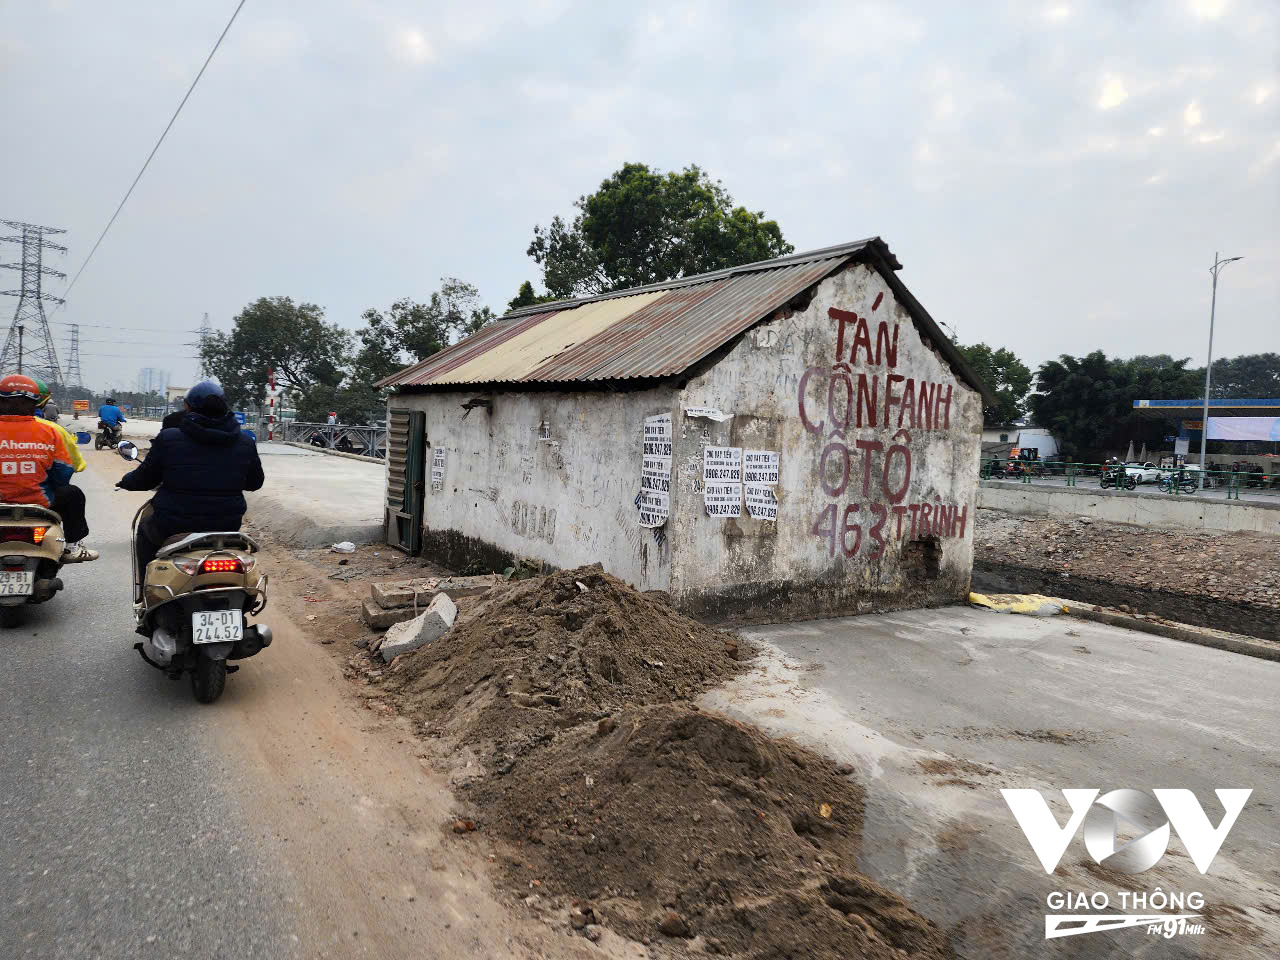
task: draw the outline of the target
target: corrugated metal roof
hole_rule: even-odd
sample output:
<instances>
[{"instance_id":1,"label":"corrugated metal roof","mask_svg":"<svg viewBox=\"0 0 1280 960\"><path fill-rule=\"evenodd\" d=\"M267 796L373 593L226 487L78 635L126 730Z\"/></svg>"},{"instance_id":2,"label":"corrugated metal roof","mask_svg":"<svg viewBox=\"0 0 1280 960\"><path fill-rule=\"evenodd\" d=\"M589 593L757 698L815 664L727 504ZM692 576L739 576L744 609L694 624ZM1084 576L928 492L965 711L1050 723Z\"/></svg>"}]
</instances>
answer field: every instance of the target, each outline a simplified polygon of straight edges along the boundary
<instances>
[{"instance_id":1,"label":"corrugated metal roof","mask_svg":"<svg viewBox=\"0 0 1280 960\"><path fill-rule=\"evenodd\" d=\"M509 382L524 379L539 367L573 349L577 345L606 330L620 320L666 294L660 292L642 294L593 302L577 308L544 315L539 323L531 325L496 348L488 349L450 371L434 375L429 382L435 384Z\"/></svg>"},{"instance_id":2,"label":"corrugated metal roof","mask_svg":"<svg viewBox=\"0 0 1280 960\"><path fill-rule=\"evenodd\" d=\"M852 259L864 259L877 266L926 332L970 384L985 391L935 322L892 274L902 266L879 237L701 275L577 300L523 308L430 358L379 382L381 387L423 387L470 384L583 382L673 376L686 370ZM988 404L995 401L984 391Z\"/></svg>"}]
</instances>

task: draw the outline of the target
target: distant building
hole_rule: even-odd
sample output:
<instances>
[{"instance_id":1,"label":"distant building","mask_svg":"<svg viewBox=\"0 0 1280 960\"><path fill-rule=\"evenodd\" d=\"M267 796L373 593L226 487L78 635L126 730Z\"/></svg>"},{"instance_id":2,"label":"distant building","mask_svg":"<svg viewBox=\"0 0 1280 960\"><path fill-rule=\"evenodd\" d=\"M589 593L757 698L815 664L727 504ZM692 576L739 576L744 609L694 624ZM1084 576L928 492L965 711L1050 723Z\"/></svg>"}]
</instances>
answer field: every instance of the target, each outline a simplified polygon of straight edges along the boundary
<instances>
[{"instance_id":1,"label":"distant building","mask_svg":"<svg viewBox=\"0 0 1280 960\"><path fill-rule=\"evenodd\" d=\"M526 556L562 569L595 562L640 589L667 590L674 604L692 614L723 620L813 617L964 602L969 592L984 394L960 353L896 275L901 266L882 239L874 239L579 300L525 307L378 385L394 389L388 403L387 537L390 543L461 569L474 562L495 570Z\"/></svg>"},{"instance_id":2,"label":"distant building","mask_svg":"<svg viewBox=\"0 0 1280 960\"><path fill-rule=\"evenodd\" d=\"M139 371L136 381L136 391L143 394L155 393L160 395L165 393L169 382L170 372L161 369L146 367Z\"/></svg>"}]
</instances>

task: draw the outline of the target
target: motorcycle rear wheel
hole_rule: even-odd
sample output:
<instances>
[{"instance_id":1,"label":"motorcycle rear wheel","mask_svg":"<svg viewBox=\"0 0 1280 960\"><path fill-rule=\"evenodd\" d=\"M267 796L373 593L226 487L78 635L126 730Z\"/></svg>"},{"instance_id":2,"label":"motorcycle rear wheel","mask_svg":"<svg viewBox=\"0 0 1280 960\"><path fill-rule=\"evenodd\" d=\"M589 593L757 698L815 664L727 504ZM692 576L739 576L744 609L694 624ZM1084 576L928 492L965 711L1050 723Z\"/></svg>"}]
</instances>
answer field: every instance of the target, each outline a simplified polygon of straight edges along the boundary
<instances>
[{"instance_id":1,"label":"motorcycle rear wheel","mask_svg":"<svg viewBox=\"0 0 1280 960\"><path fill-rule=\"evenodd\" d=\"M216 701L223 692L226 680L226 662L222 660L214 660L202 655L197 658L197 664L191 674L192 688L196 700L201 703L210 704Z\"/></svg>"}]
</instances>

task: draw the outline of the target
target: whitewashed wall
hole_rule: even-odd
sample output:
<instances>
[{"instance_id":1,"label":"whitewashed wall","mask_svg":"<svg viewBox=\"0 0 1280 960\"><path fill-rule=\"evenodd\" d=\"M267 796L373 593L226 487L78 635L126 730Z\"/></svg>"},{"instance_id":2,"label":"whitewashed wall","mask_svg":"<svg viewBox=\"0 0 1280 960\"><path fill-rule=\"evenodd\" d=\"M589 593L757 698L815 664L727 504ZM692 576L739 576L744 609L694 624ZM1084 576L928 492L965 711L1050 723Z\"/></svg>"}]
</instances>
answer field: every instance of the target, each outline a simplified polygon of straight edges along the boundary
<instances>
[{"instance_id":1,"label":"whitewashed wall","mask_svg":"<svg viewBox=\"0 0 1280 960\"><path fill-rule=\"evenodd\" d=\"M963 599L968 593L982 416L980 395L957 378L944 358L928 346L879 273L857 264L822 282L805 310L783 312L750 332L729 354L685 387L680 406L711 406L735 414L724 423L682 417L676 432L677 473L670 526L673 595L681 605L718 618L756 618L782 605L794 616L814 616L829 612L912 607ZM722 519L709 517L701 505L701 446L708 444L780 451L779 520ZM927 413L921 406L922 391L930 397ZM868 405L875 398L874 423Z\"/></svg>"},{"instance_id":2,"label":"whitewashed wall","mask_svg":"<svg viewBox=\"0 0 1280 960\"><path fill-rule=\"evenodd\" d=\"M601 561L608 571L642 589L667 589L671 565L664 535L637 526L634 499L639 490L643 417L673 410L676 390L670 387L626 393L600 391L493 393L492 408L476 407L465 417L461 405L478 393L407 394L393 399L392 407L425 410L428 442L424 553L460 567L471 557L485 558L485 544L511 556L536 558L563 569ZM444 483L432 490L429 471L436 447L445 450Z\"/></svg>"},{"instance_id":3,"label":"whitewashed wall","mask_svg":"<svg viewBox=\"0 0 1280 960\"><path fill-rule=\"evenodd\" d=\"M505 555L537 558L562 569L595 562L641 589L669 589L679 605L713 619L805 617L961 601L968 593L982 420L980 396L956 377L945 360L927 344L877 272L855 265L820 283L805 309L780 311L685 384L628 392L494 392L491 409L477 407L464 419L461 405L477 392L411 394L393 399L393 406L427 411L427 475L435 448L446 451L443 484L426 492L424 552L456 567L475 557L491 565ZM703 506L702 450L706 444L779 451L778 521L708 517ZM661 412L673 416L674 454L670 519L658 534L639 526L634 499L639 490L643 420ZM734 415L725 422L687 417L685 407L712 406Z\"/></svg>"}]
</instances>

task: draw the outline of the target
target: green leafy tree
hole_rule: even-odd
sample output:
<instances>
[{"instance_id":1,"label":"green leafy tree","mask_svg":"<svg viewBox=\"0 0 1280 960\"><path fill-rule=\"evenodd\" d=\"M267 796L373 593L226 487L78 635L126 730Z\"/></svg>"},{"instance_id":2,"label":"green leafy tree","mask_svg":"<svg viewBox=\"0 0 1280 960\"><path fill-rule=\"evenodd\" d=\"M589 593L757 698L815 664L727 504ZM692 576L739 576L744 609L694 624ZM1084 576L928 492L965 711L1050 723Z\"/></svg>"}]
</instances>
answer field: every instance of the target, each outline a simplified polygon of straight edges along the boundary
<instances>
[{"instance_id":1,"label":"green leafy tree","mask_svg":"<svg viewBox=\"0 0 1280 960\"><path fill-rule=\"evenodd\" d=\"M1280 353L1262 353L1214 360L1210 395L1217 398L1268 399L1280 397ZM1203 396L1204 368L1199 368L1197 389L1190 396Z\"/></svg>"},{"instance_id":2,"label":"green leafy tree","mask_svg":"<svg viewBox=\"0 0 1280 960\"><path fill-rule=\"evenodd\" d=\"M983 342L969 346L957 345L976 375L985 383L996 396L999 402L997 406L984 408L984 421L991 424L1011 424L1025 414L1024 401L1031 387L1033 377L1031 370L1006 348L993 349Z\"/></svg>"},{"instance_id":3,"label":"green leafy tree","mask_svg":"<svg viewBox=\"0 0 1280 960\"><path fill-rule=\"evenodd\" d=\"M263 297L246 306L234 320L230 333L219 331L202 338L200 355L203 366L222 385L232 408L264 401L268 371L274 370L277 385L300 398L317 386L336 387L344 380L349 359L350 335L338 325L325 323L323 309L311 303L295 304L290 297Z\"/></svg>"},{"instance_id":4,"label":"green leafy tree","mask_svg":"<svg viewBox=\"0 0 1280 960\"><path fill-rule=\"evenodd\" d=\"M338 415L346 422L362 422L385 417L385 394L373 385L408 365L419 362L488 324L496 318L490 308L482 304L476 287L457 278L442 278L441 287L424 304L405 297L396 301L384 312L374 308L367 309L362 316L365 326L357 333L360 346L354 358L349 381L328 395L329 410L342 409Z\"/></svg>"},{"instance_id":5,"label":"green leafy tree","mask_svg":"<svg viewBox=\"0 0 1280 960\"><path fill-rule=\"evenodd\" d=\"M1036 425L1050 430L1067 456L1095 462L1109 451L1133 442L1159 446L1166 431L1165 423L1135 416L1133 402L1138 399L1172 399L1186 397L1197 372L1186 369L1187 359L1175 359L1166 355L1141 356L1126 360L1108 357L1100 350L1079 358L1066 355L1042 365L1036 373L1036 392L1028 399Z\"/></svg>"},{"instance_id":6,"label":"green leafy tree","mask_svg":"<svg viewBox=\"0 0 1280 960\"><path fill-rule=\"evenodd\" d=\"M776 222L738 205L721 184L695 165L664 174L642 163L628 163L600 184L599 190L574 202L578 212L569 224L557 215L547 227L537 226L527 254L544 269L544 286L555 299L594 294L678 278L780 256L793 251Z\"/></svg>"},{"instance_id":7,"label":"green leafy tree","mask_svg":"<svg viewBox=\"0 0 1280 960\"><path fill-rule=\"evenodd\" d=\"M516 296L508 303L507 312L509 313L525 307L553 301L558 299L550 294L536 294L531 281L524 281L520 287Z\"/></svg>"}]
</instances>

